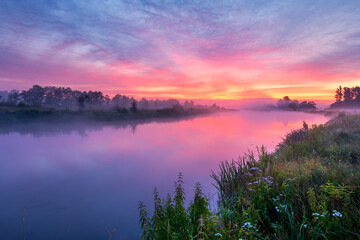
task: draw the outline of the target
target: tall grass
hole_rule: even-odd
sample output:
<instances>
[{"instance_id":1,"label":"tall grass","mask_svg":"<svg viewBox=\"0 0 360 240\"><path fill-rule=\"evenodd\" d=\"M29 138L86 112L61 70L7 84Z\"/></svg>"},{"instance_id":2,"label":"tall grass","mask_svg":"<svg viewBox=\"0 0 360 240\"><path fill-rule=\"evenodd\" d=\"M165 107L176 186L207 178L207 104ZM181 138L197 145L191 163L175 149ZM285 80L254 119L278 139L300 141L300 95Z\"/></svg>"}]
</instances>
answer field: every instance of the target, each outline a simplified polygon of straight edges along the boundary
<instances>
[{"instance_id":1,"label":"tall grass","mask_svg":"<svg viewBox=\"0 0 360 240\"><path fill-rule=\"evenodd\" d=\"M178 174L178 179L175 183L175 189L173 198L169 193L166 199L160 199L157 189L154 190L154 212L152 217L150 218L146 207L141 201L139 205L140 217L140 222L142 233L141 238L146 240L151 239L160 239L158 240L167 239L198 239L202 237L203 233L202 231L204 218L208 218L210 215L208 200L203 193L200 183L196 183L194 191L194 197L187 208L185 208L185 194L183 186L183 178L181 173Z\"/></svg>"},{"instance_id":2,"label":"tall grass","mask_svg":"<svg viewBox=\"0 0 360 240\"><path fill-rule=\"evenodd\" d=\"M216 212L210 212L208 203L201 191L200 184L196 188L194 199L187 210L183 207L184 203L181 174L177 183L173 205L167 200L161 200L155 196L155 212L151 222L153 227L143 230L143 235L158 231L165 231L162 235L150 235L154 238L142 238L146 239L300 239L360 239L360 171L359 166L360 116L341 116L332 124L309 127L305 122L302 129L296 130L287 134L274 153L268 153L264 147L258 149L256 154L250 152L237 161L221 162L217 172L212 172L211 176L218 193L218 208ZM155 220L154 216L162 216L170 209L171 213L162 218L160 225L154 225Z\"/></svg>"}]
</instances>

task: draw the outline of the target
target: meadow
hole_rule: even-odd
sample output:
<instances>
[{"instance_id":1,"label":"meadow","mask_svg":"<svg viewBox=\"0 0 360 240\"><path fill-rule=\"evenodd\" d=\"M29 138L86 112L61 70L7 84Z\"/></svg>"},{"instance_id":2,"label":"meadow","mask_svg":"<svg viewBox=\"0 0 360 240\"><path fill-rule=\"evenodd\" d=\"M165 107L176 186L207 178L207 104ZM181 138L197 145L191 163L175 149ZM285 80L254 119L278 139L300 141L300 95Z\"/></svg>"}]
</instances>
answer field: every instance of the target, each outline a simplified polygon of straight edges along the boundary
<instances>
[{"instance_id":1,"label":"meadow","mask_svg":"<svg viewBox=\"0 0 360 240\"><path fill-rule=\"evenodd\" d=\"M258 148L256 152L250 152L241 157L236 161L227 161L221 162L217 171L213 171L211 176L218 193L217 209L211 209L208 198L204 195L200 183L196 184L193 197L187 207L183 185L183 178L180 172L176 182L173 196L169 193L166 198L162 199L157 189L154 190L154 212L150 215L145 204L140 202L139 208L142 239L360 239L359 225L360 219L360 172L359 168L360 156L360 115L348 115L341 112L338 117L322 125L309 126L305 121L302 128L288 133L278 145L274 152L270 153L263 147Z\"/></svg>"}]
</instances>

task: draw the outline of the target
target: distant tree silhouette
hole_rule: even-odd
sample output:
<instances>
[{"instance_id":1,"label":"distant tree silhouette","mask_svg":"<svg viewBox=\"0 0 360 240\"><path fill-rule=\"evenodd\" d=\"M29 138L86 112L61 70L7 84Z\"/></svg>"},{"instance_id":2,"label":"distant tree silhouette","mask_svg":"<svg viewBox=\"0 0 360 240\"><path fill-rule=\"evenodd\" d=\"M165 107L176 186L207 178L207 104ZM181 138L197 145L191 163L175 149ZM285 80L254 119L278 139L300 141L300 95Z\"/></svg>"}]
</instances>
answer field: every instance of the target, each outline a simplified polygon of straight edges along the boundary
<instances>
[{"instance_id":1,"label":"distant tree silhouette","mask_svg":"<svg viewBox=\"0 0 360 240\"><path fill-rule=\"evenodd\" d=\"M84 100L87 101L88 101L89 105L92 106L103 106L104 104L105 97L101 91L89 91L87 94L87 99Z\"/></svg>"},{"instance_id":2,"label":"distant tree silhouette","mask_svg":"<svg viewBox=\"0 0 360 240\"><path fill-rule=\"evenodd\" d=\"M14 91L10 93L9 94L7 98L7 103L17 105L20 100L20 96L19 91Z\"/></svg>"},{"instance_id":3,"label":"distant tree silhouette","mask_svg":"<svg viewBox=\"0 0 360 240\"><path fill-rule=\"evenodd\" d=\"M90 98L89 97L87 94L82 94L82 95L78 97L78 104L80 109L83 109L85 106L85 101Z\"/></svg>"},{"instance_id":4,"label":"distant tree silhouette","mask_svg":"<svg viewBox=\"0 0 360 240\"><path fill-rule=\"evenodd\" d=\"M17 106L21 108L26 107L26 105L22 100Z\"/></svg>"},{"instance_id":5,"label":"distant tree silhouette","mask_svg":"<svg viewBox=\"0 0 360 240\"><path fill-rule=\"evenodd\" d=\"M347 87L343 87L343 89L340 85L336 90L335 95L335 103L331 104L330 107L333 108L337 108L348 107L346 108L353 107L360 107L360 88L359 86L351 87L352 88Z\"/></svg>"},{"instance_id":6,"label":"distant tree silhouette","mask_svg":"<svg viewBox=\"0 0 360 240\"><path fill-rule=\"evenodd\" d=\"M336 91L335 97L336 101L337 102L341 102L342 100L343 95L342 90L342 88L343 87L339 86Z\"/></svg>"},{"instance_id":7,"label":"distant tree silhouette","mask_svg":"<svg viewBox=\"0 0 360 240\"><path fill-rule=\"evenodd\" d=\"M135 112L137 112L137 104L135 100L133 100L131 104L130 111L134 113Z\"/></svg>"},{"instance_id":8,"label":"distant tree silhouette","mask_svg":"<svg viewBox=\"0 0 360 240\"><path fill-rule=\"evenodd\" d=\"M27 104L35 106L41 106L42 102L44 98L45 89L39 86L39 85L35 85L27 91L22 91L21 96L22 94L22 97Z\"/></svg>"},{"instance_id":9,"label":"distant tree silhouette","mask_svg":"<svg viewBox=\"0 0 360 240\"><path fill-rule=\"evenodd\" d=\"M149 105L149 102L144 98L142 98L139 102L139 108L142 109L148 109Z\"/></svg>"},{"instance_id":10,"label":"distant tree silhouette","mask_svg":"<svg viewBox=\"0 0 360 240\"><path fill-rule=\"evenodd\" d=\"M290 103L289 103L288 107L292 110L296 111L298 107L298 105L296 103L292 102Z\"/></svg>"},{"instance_id":11,"label":"distant tree silhouette","mask_svg":"<svg viewBox=\"0 0 360 240\"><path fill-rule=\"evenodd\" d=\"M316 103L312 101L303 101L299 104L300 103L296 100L292 100L288 97L290 96L284 96L283 98L278 100L277 105L275 108L277 109L286 110L298 111L305 110L315 110L316 108Z\"/></svg>"},{"instance_id":12,"label":"distant tree silhouette","mask_svg":"<svg viewBox=\"0 0 360 240\"><path fill-rule=\"evenodd\" d=\"M350 90L354 93L353 94L354 100L359 101L360 101L360 87L358 86L354 87Z\"/></svg>"},{"instance_id":13,"label":"distant tree silhouette","mask_svg":"<svg viewBox=\"0 0 360 240\"><path fill-rule=\"evenodd\" d=\"M284 96L283 99L283 101L290 101L290 98L288 96Z\"/></svg>"},{"instance_id":14,"label":"distant tree silhouette","mask_svg":"<svg viewBox=\"0 0 360 240\"><path fill-rule=\"evenodd\" d=\"M0 101L2 105L6 104L10 106L18 106L20 102L22 106L27 106L48 107L60 109L82 109L86 107L93 108L100 108L113 109L119 112L124 112L130 111L134 112L139 111L139 109L174 109L179 110L191 108L194 109L202 109L207 107L200 105L195 105L193 101L187 101L182 105L178 100L174 99L160 100L159 99L153 100L148 100L144 98L138 101L132 97L129 97L124 95L116 94L112 99L108 95L104 95L101 91L80 91L69 88L50 86L42 87L38 85L34 85L30 89L20 92L16 90L12 90L10 93L6 91L0 91L1 100ZM218 108L214 106L207 108L216 111Z\"/></svg>"},{"instance_id":15,"label":"distant tree silhouette","mask_svg":"<svg viewBox=\"0 0 360 240\"><path fill-rule=\"evenodd\" d=\"M346 87L344 87L343 93L343 97L344 101L351 101L353 96L351 95L353 95L350 88Z\"/></svg>"}]
</instances>

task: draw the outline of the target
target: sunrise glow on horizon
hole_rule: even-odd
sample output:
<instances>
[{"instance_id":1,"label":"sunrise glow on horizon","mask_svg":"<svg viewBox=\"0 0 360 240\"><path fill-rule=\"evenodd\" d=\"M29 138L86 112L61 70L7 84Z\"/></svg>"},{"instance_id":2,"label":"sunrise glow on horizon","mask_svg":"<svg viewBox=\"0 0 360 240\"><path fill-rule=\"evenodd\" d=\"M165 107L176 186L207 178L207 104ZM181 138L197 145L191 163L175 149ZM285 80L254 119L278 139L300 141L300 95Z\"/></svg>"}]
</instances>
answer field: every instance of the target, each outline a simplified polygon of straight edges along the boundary
<instances>
[{"instance_id":1,"label":"sunrise glow on horizon","mask_svg":"<svg viewBox=\"0 0 360 240\"><path fill-rule=\"evenodd\" d=\"M69 0L53 1L21 1L3 0L0 14L0 90L26 89L36 84L44 86L64 86L82 90L99 90L110 95L117 93L138 97L192 99L233 100L264 98L281 98L285 95L301 100L334 100L334 90L340 85L351 86L360 85L360 4L359 0L341 1L312 1L308 0L286 1L161 1L120 1L116 0L102 1Z\"/></svg>"}]
</instances>

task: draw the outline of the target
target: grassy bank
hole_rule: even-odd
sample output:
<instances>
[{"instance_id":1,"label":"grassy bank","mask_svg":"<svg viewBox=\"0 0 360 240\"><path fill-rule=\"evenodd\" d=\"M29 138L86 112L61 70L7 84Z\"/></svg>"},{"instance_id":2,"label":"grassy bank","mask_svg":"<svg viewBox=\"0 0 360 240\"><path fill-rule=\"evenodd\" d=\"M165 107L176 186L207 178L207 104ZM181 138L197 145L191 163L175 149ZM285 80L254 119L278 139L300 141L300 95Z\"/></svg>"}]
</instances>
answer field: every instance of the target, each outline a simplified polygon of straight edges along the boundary
<instances>
[{"instance_id":1,"label":"grassy bank","mask_svg":"<svg viewBox=\"0 0 360 240\"><path fill-rule=\"evenodd\" d=\"M181 174L176 184L174 198L168 195L166 199L160 199L159 194L155 189L154 195L155 211L150 218L143 203L140 204L140 221L143 232L142 239L360 239L360 233L360 172L359 168L360 158L360 115L348 116L341 114L337 118L324 125L316 125L309 127L305 122L303 128L288 133L279 145L274 153L267 153L264 148L260 148L256 154L250 153L244 156L239 161L225 162L220 163L219 170L211 174L219 195L218 209L214 212L210 211L208 201L202 192L199 183L195 188L195 196L188 207L183 206L185 202Z\"/></svg>"}]
</instances>

